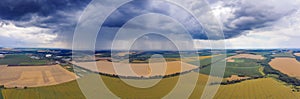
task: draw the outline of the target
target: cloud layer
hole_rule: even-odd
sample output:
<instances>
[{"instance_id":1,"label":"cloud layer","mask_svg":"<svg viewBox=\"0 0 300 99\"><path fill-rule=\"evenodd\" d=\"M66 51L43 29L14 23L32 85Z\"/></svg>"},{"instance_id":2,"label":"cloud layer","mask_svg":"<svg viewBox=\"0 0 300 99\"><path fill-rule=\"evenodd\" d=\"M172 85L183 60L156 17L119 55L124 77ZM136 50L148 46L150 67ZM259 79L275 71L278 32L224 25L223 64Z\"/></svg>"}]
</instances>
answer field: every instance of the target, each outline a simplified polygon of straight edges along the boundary
<instances>
[{"instance_id":1,"label":"cloud layer","mask_svg":"<svg viewBox=\"0 0 300 99\"><path fill-rule=\"evenodd\" d=\"M299 42L297 30L299 30L300 23L299 18L300 0L287 0L283 1L275 0L219 0L210 0L209 2L211 9L209 13L214 14L222 26L227 45L231 48L261 48L290 47L299 47L295 42ZM0 3L0 47L50 47L71 48L73 34L77 21L84 9L91 0L2 0ZM191 33L194 40L199 48L203 47L200 42L209 42L203 30L191 15L183 10L178 6L167 4L161 1L143 0L137 0L137 1L123 6L115 11L108 19L99 33L106 33L97 39L97 45L99 49L108 48L115 34L108 34L114 32L115 32L121 27L130 19L138 15L149 13L156 13L168 16L170 16L186 26L185 28ZM147 16L148 20L138 20L127 25L127 29L144 30L152 30L171 35L176 34L183 31L178 30L178 25L174 25L174 22L156 17ZM195 11L200 9L202 5L195 5L193 0L187 0L185 4L195 8ZM200 24L210 23L215 18L207 18L208 19ZM94 7L96 8L100 6L105 7L109 7L109 5L100 4ZM102 12L100 11L96 10L91 12L92 13ZM126 41L126 35L121 39ZM155 25L160 28L146 25ZM145 44L146 43L140 40L141 44ZM220 40L216 41L212 40L212 42L220 42ZM164 46L162 43L156 46ZM163 27L165 30L158 29ZM214 25L210 27L219 27ZM98 20L96 19L88 19L91 20ZM165 42L163 39L161 42Z\"/></svg>"},{"instance_id":2,"label":"cloud layer","mask_svg":"<svg viewBox=\"0 0 300 99\"><path fill-rule=\"evenodd\" d=\"M2 0L0 3L0 24L1 36L1 41L6 41L0 43L0 46L7 47L50 47L65 48L69 48L71 43L72 39L73 32L78 19L83 9L89 2L88 0L28 0ZM48 39L51 35L51 40ZM7 35L10 34L9 38ZM57 46L50 46L55 45Z\"/></svg>"},{"instance_id":3,"label":"cloud layer","mask_svg":"<svg viewBox=\"0 0 300 99\"><path fill-rule=\"evenodd\" d=\"M250 0L252 1L246 0L231 0L227 1L218 1L213 4L212 5L213 12L220 18L223 23L224 29L224 33L233 34L244 34L244 32L247 32L256 29L258 29L271 26L277 22L278 20L294 13L299 9L300 4L299 0L288 0L284 1L268 0ZM238 35L232 35L232 37L236 36L240 36Z\"/></svg>"}]
</instances>

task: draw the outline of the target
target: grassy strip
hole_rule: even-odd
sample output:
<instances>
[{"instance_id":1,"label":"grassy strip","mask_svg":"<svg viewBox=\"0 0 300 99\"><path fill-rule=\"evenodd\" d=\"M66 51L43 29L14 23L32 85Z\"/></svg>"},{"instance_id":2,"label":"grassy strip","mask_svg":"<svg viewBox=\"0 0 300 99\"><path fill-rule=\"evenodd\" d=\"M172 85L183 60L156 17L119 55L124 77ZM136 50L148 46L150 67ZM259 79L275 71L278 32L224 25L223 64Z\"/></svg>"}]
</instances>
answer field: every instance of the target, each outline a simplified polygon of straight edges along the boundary
<instances>
[{"instance_id":1,"label":"grassy strip","mask_svg":"<svg viewBox=\"0 0 300 99\"><path fill-rule=\"evenodd\" d=\"M2 94L2 90L4 87L2 84L0 87L0 99L4 99Z\"/></svg>"}]
</instances>

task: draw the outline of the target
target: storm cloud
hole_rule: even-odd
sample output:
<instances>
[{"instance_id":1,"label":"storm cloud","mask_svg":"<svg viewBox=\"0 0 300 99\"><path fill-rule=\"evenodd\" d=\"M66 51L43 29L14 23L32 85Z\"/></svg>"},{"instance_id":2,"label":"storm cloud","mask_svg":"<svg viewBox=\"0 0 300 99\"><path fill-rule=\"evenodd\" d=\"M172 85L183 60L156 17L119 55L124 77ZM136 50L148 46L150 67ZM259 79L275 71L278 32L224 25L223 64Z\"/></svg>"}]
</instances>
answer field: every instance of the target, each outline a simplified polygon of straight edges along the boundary
<instances>
[{"instance_id":1,"label":"storm cloud","mask_svg":"<svg viewBox=\"0 0 300 99\"><path fill-rule=\"evenodd\" d=\"M72 45L73 33L76 26L77 22L85 8L90 2L90 0L1 0L0 5L0 36L1 38L0 47L59 47L70 48ZM210 11L216 16L215 20L220 19L220 25L222 26L225 39L232 39L263 29L271 29L281 20L292 15L299 10L300 6L299 0L288 0L284 1L274 0L225 0L227 1L219 0L210 0L209 2L211 9ZM115 34L108 34L111 32L115 32L124 25L127 21L136 16L148 13L155 13L170 16L186 26L185 28L190 32L195 40L210 40L206 36L202 29L193 17L179 7L163 3L161 1L151 0L138 0L134 2L123 6L119 8L114 12L111 15L103 25L103 29L98 33L109 33L99 40L98 39L100 46L105 45L105 42L112 42L107 39L109 38L113 38ZM156 25L161 28L165 28L166 29L160 32L167 33L176 33L177 25L170 24L171 22L159 19L149 17L149 20L139 21L141 22L130 23L127 28L141 30L150 29L155 30L159 30L159 29L145 25L148 22L156 21ZM40 42L32 39L28 39L28 35L40 39L46 39ZM200 22L202 24L208 23L212 20L208 20ZM201 8L202 5L192 5L196 8ZM109 7L109 5L100 5L99 6ZM191 0L191 5L193 4L193 0ZM102 12L98 10L94 12ZM97 19L89 19L93 21Z\"/></svg>"},{"instance_id":2,"label":"storm cloud","mask_svg":"<svg viewBox=\"0 0 300 99\"><path fill-rule=\"evenodd\" d=\"M223 22L224 30L223 30L226 37L226 38L230 38L239 36L248 32L252 30L259 29L272 26L272 25L276 24L277 21L296 12L300 7L300 2L297 0L278 1L274 0L250 0L252 1L246 0L230 0L228 1L218 1L213 4L213 11L215 11L219 16Z\"/></svg>"}]
</instances>

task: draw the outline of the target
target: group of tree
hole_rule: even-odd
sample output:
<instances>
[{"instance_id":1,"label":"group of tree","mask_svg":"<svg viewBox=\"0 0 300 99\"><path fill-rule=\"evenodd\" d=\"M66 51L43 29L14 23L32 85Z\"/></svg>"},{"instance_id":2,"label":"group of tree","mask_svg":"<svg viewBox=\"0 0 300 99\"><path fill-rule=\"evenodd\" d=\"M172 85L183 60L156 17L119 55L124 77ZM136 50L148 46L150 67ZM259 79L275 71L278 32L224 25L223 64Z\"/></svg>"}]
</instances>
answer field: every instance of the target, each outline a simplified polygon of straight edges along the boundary
<instances>
[{"instance_id":1,"label":"group of tree","mask_svg":"<svg viewBox=\"0 0 300 99\"><path fill-rule=\"evenodd\" d=\"M117 78L130 79L155 79L166 78L178 76L183 74L187 74L188 73L197 70L195 69L191 70L182 72L175 73L167 75L157 75L148 77L142 76L126 76L114 74L100 73L102 72L97 73L103 76L105 76Z\"/></svg>"}]
</instances>

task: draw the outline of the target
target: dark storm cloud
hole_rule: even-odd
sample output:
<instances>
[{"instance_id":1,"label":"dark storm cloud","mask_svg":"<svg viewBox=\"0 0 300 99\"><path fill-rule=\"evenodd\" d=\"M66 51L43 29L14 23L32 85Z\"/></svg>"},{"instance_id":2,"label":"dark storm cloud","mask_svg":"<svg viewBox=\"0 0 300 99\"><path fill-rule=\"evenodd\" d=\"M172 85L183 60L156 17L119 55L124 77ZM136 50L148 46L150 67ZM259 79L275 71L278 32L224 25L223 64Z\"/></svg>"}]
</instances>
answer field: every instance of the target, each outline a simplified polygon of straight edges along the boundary
<instances>
[{"instance_id":1,"label":"dark storm cloud","mask_svg":"<svg viewBox=\"0 0 300 99\"><path fill-rule=\"evenodd\" d=\"M0 5L0 21L7 22L11 23L18 27L25 27L23 28L32 27L37 27L51 30L51 32L46 32L49 34L56 34L58 35L56 41L64 42L68 45L71 45L73 32L75 28L76 24L81 12L87 5L91 0L1 0Z\"/></svg>"},{"instance_id":2,"label":"dark storm cloud","mask_svg":"<svg viewBox=\"0 0 300 99\"><path fill-rule=\"evenodd\" d=\"M8 20L15 20L19 21L26 20L30 20L31 18L30 14L36 14L39 16L45 17L50 16L60 10L63 11L75 11L79 9L81 9L90 1L86 0L1 0L0 5L0 15L1 19Z\"/></svg>"},{"instance_id":3,"label":"dark storm cloud","mask_svg":"<svg viewBox=\"0 0 300 99\"><path fill-rule=\"evenodd\" d=\"M165 1L161 1L141 0L137 0L132 2L131 2L121 6L115 11L111 13L111 14L106 20L103 25L105 27L111 27L120 28L126 23L130 20L138 16L146 14L153 13L159 14L171 17L182 24L187 30L196 39L208 39L208 38L203 31L201 26L200 23L198 23L196 18L192 16L189 12L179 6L170 3ZM155 28L151 28L147 27L147 23L143 22L145 23L131 23L129 27L133 28L134 29L139 29L150 30L148 29L156 30ZM185 15L175 15L175 16L171 14L170 13L171 10L175 10L180 13ZM168 25L169 22L164 21L162 20L162 21L155 25L158 25L156 26L164 25ZM152 18L148 17L150 18L144 19L149 21L161 20L160 18ZM174 28L166 28L167 31L160 31L163 32L175 32L173 31L168 31L173 29L177 27L172 27ZM151 4L155 4L156 5L151 5Z\"/></svg>"},{"instance_id":4,"label":"dark storm cloud","mask_svg":"<svg viewBox=\"0 0 300 99\"><path fill-rule=\"evenodd\" d=\"M228 7L234 10L227 14L231 14L234 16L225 20L222 25L224 26L223 30L225 39L233 38L245 34L249 31L262 28L268 27L273 25L274 23L282 18L291 14L298 10L298 7L294 5L291 5L293 2L293 0L287 1L291 4L286 4L290 6L287 6L280 3L282 2L269 0L261 1L257 0L253 1L241 0L232 0L228 1L221 1L224 3L223 7ZM191 34L193 35L194 39L208 39L206 35L201 29L199 25L193 18L192 16L189 16L189 13L183 13L186 12L179 7L166 4L158 1L143 0L139 1L139 0L130 4L124 5L121 7L110 16L104 24L104 26L109 27L121 27L130 19L136 16L149 13L155 13L167 15L173 15L168 11L174 10L178 13L181 13L171 17L184 24ZM137 24L132 24L132 28L136 28L144 29L148 28L144 26L145 23L141 23ZM221 0L214 0L209 3L217 3ZM159 6L149 5L152 3L158 4ZM150 20L157 20L155 19L147 19ZM161 22L162 25L166 23Z\"/></svg>"},{"instance_id":5,"label":"dark storm cloud","mask_svg":"<svg viewBox=\"0 0 300 99\"><path fill-rule=\"evenodd\" d=\"M209 3L217 3L220 1L224 3L223 7L228 7L234 10L227 14L231 14L234 16L225 20L223 24L224 30L223 29L225 39L234 38L247 33L249 31L269 27L275 24L275 22L288 15L292 14L299 9L299 4L296 3L295 0L282 1L266 0L263 1L259 0L251 0L253 1L245 0L232 0L226 1L218 0L213 0ZM183 16L190 13L182 13L179 7L171 6L167 4L162 4L158 6L152 6L147 4L155 2L156 4L161 2L153 1L146 1L148 2L141 1L135 2L131 4L125 5L118 9L116 12L112 13L112 16L108 18L108 21L103 25L109 27L122 27L122 25L135 16L148 13L156 13L168 15L170 10L176 10L179 14L173 17L183 23L187 23L187 27L192 30L192 33L195 39L209 39L199 30L199 26L192 22L197 22L190 16ZM141 25L145 23L141 23L139 24L133 24L132 27L141 29L148 28ZM161 24L165 24L162 21ZM222 17L224 16L219 16ZM147 19L150 20L152 19Z\"/></svg>"},{"instance_id":6,"label":"dark storm cloud","mask_svg":"<svg viewBox=\"0 0 300 99\"><path fill-rule=\"evenodd\" d=\"M233 9L235 10L231 13L227 13L232 15L234 16L223 21L225 37L228 38L236 37L248 31L255 30L253 29L258 29L268 27L274 25L274 23L282 18L291 14L295 12L300 8L292 4L294 0L287 1L283 1L281 2L286 2L290 3L286 5L281 3L280 1L269 0L261 1L256 0L252 1L242 0L241 1L233 2L223 2L225 3L223 7L228 7Z\"/></svg>"},{"instance_id":7,"label":"dark storm cloud","mask_svg":"<svg viewBox=\"0 0 300 99\"><path fill-rule=\"evenodd\" d=\"M12 23L18 27L37 27L51 29L53 33L58 35L58 39L65 41L68 43L72 42L73 32L76 26L77 21L81 13L91 0L0 0L0 27L7 22ZM293 5L293 0L284 1L264 0L238 0L235 2L228 2L231 1L235 1L237 0L231 0L227 1L222 1L224 5L221 7L228 7L232 9L232 16L223 21L225 39L236 37L243 34L248 31L272 26L275 22L299 9L299 5ZM114 32L132 18L139 15L150 13L157 13L170 16L186 26L186 27L195 39L202 39L207 40L206 36L195 19L179 7L165 3L159 0L136 0L136 1L121 7L114 12L112 14L103 25L104 29L102 31L106 33ZM143 23L131 23L130 29L150 29ZM162 21L157 25L160 27L166 26L166 30L177 30L167 21ZM105 39L114 37L113 34L108 34ZM217 3L222 0L211 0L211 3ZM154 21L157 19L147 19L150 21ZM197 4L192 6L197 8ZM102 7L107 5L98 5ZM198 8L202 8L200 4ZM89 19L93 21L97 19ZM161 31L165 33L169 31Z\"/></svg>"},{"instance_id":8,"label":"dark storm cloud","mask_svg":"<svg viewBox=\"0 0 300 99\"><path fill-rule=\"evenodd\" d=\"M160 10L159 10L156 8L148 6L151 1L147 0L136 0L138 1L131 2L121 6L115 11L111 13L110 17L108 17L106 22L105 22L103 26L110 27L122 27L122 25L126 23L129 20L135 17L143 14L152 13L157 13L166 14L168 13L161 11L164 9Z\"/></svg>"},{"instance_id":9,"label":"dark storm cloud","mask_svg":"<svg viewBox=\"0 0 300 99\"><path fill-rule=\"evenodd\" d=\"M35 26L37 27L53 29L54 31L58 31L65 30L64 28L67 28L74 27L76 23L77 19L76 13L79 11L83 10L89 2L91 0L1 0L0 5L0 19L2 20L9 21L13 22L16 26L20 27L24 27Z\"/></svg>"}]
</instances>

